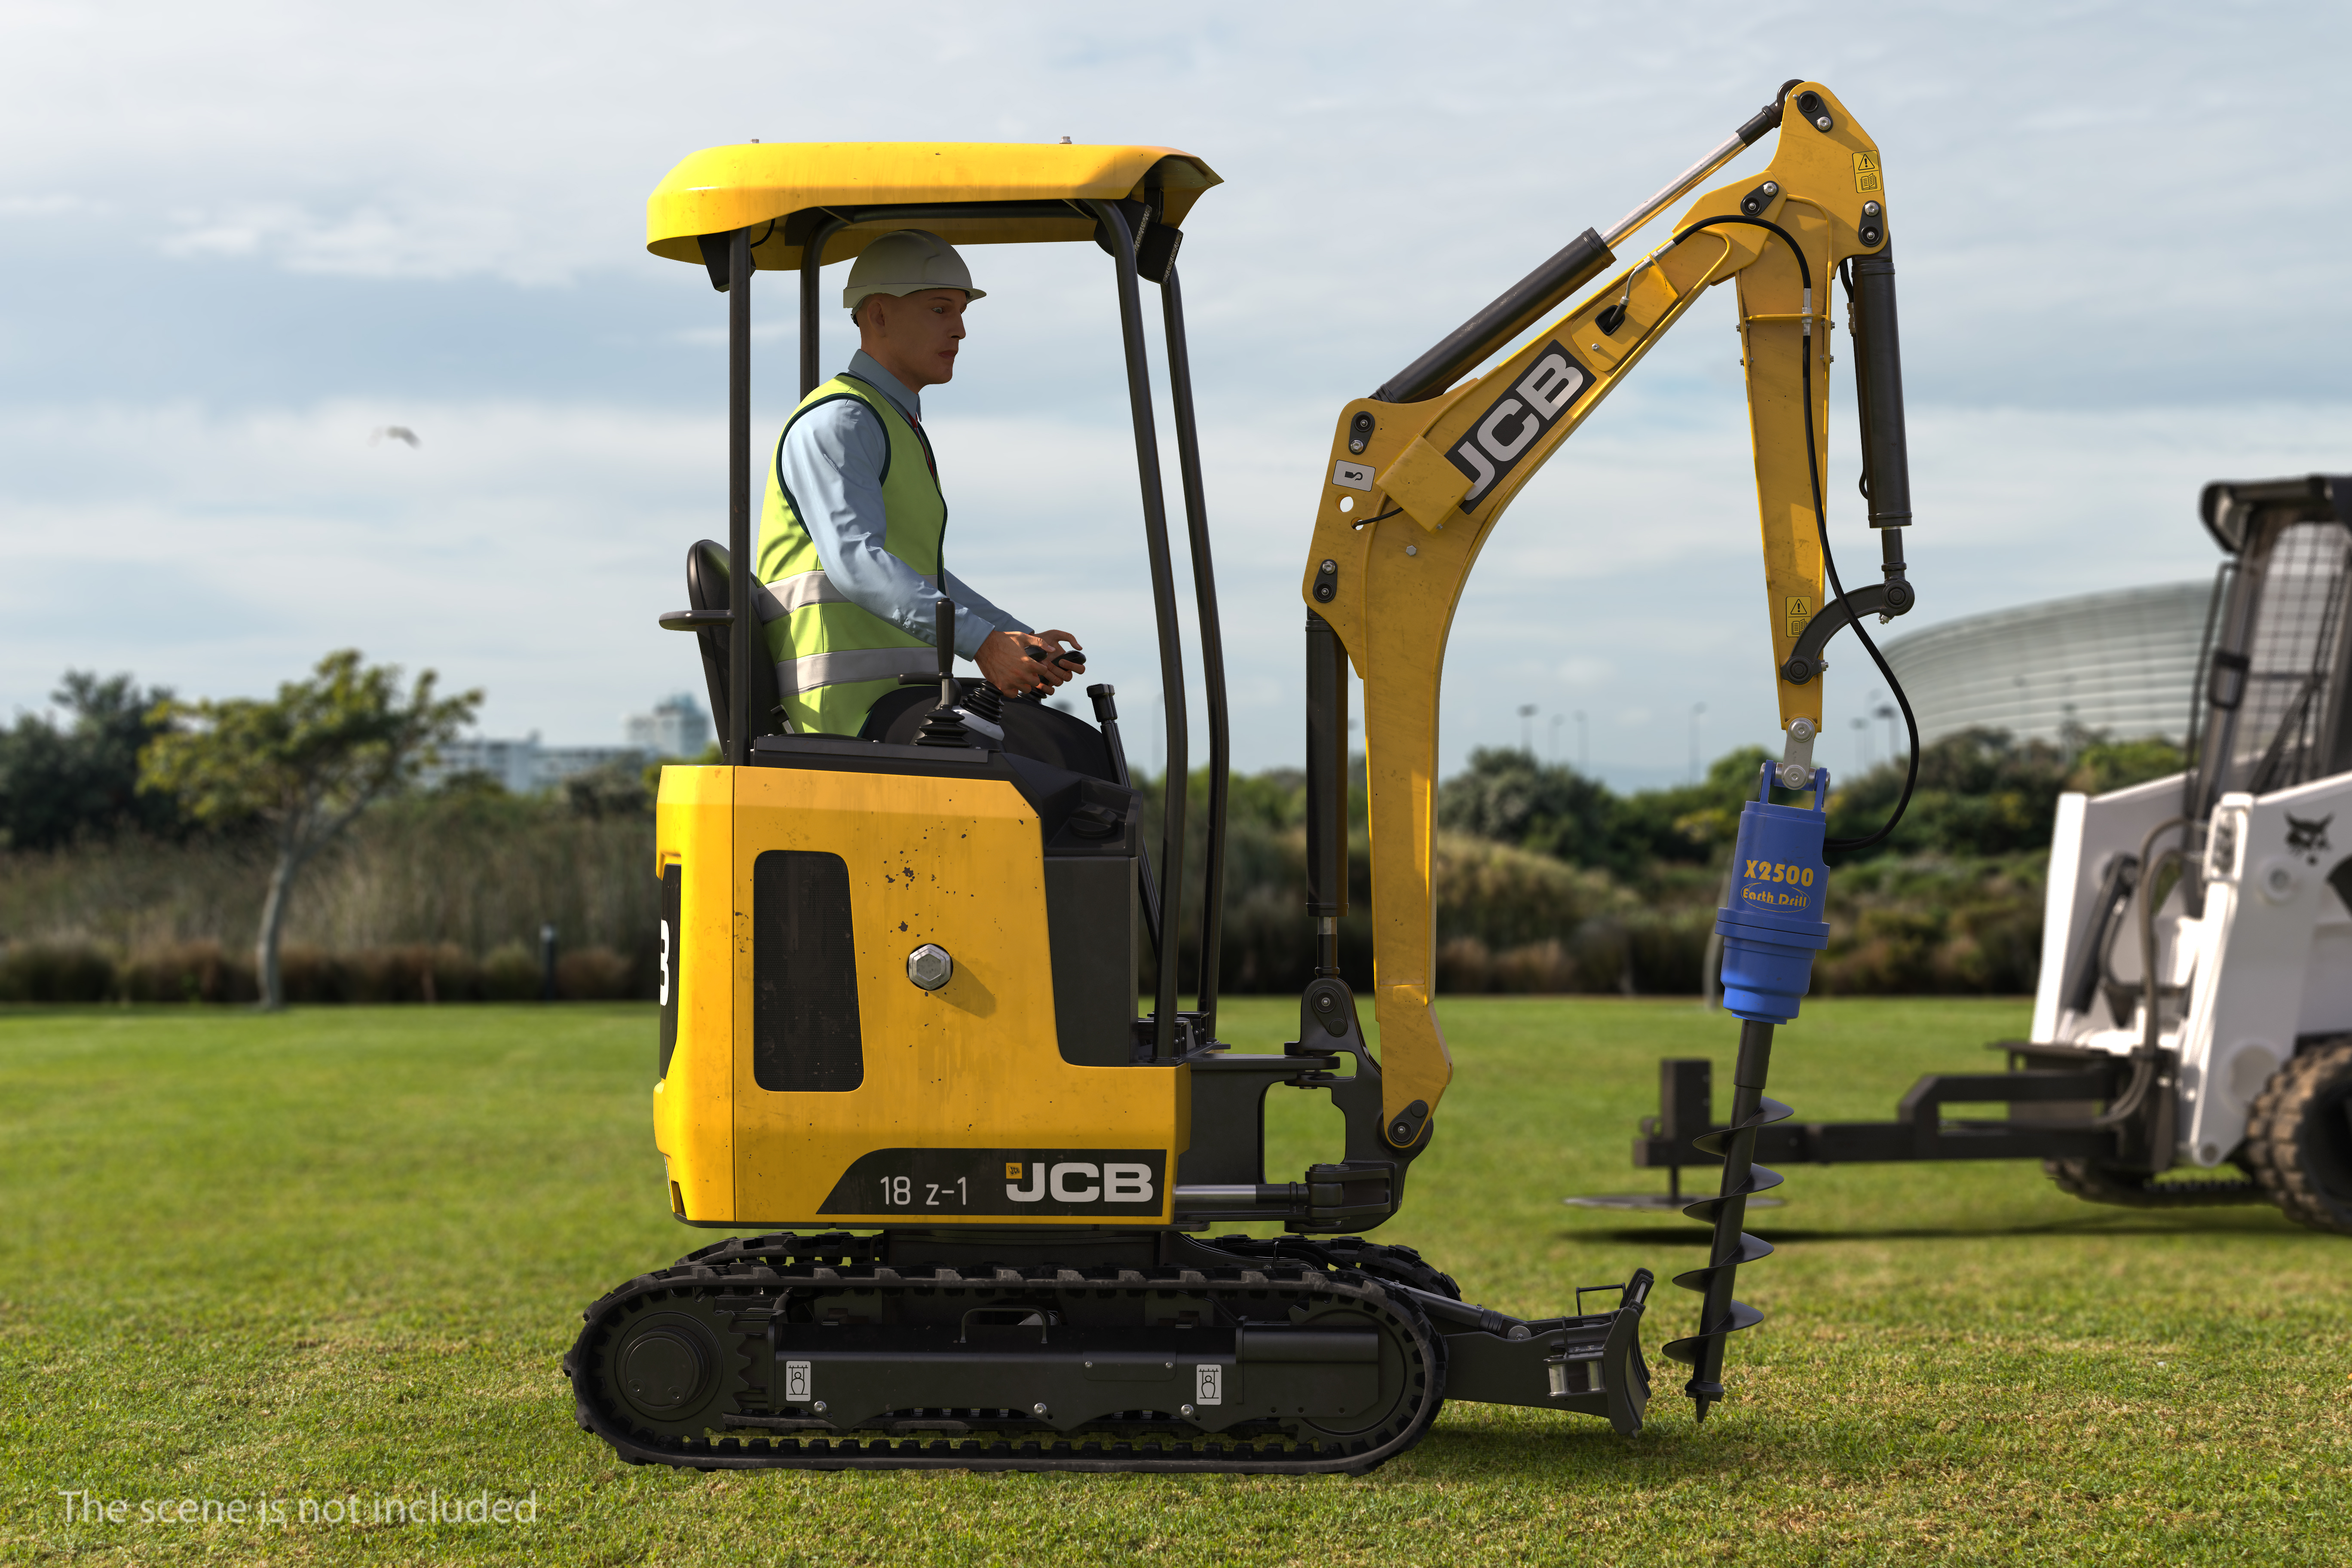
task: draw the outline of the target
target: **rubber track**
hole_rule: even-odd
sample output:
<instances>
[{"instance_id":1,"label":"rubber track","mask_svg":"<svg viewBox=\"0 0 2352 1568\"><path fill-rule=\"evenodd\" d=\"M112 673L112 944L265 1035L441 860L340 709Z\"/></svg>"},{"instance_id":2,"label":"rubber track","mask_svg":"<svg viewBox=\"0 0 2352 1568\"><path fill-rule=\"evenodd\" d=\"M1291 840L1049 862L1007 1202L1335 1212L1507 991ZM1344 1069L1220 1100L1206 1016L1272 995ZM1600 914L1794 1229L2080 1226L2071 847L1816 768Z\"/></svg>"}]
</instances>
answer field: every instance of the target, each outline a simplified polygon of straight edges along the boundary
<instances>
[{"instance_id":1,"label":"rubber track","mask_svg":"<svg viewBox=\"0 0 2352 1568\"><path fill-rule=\"evenodd\" d=\"M701 1469L938 1469L1300 1475L1368 1472L1419 1441L1435 1419L1444 1399L1444 1342L1410 1300L1390 1295L1360 1264L1372 1247L1358 1244L1348 1265L1321 1268L1292 1260L1236 1259L1235 1268L1207 1271L1171 1268L1088 1272L1039 1268L900 1273L874 1264L871 1237L784 1235L724 1241L623 1285L583 1311L583 1330L562 1364L574 1389L577 1421L628 1462ZM1402 1418L1360 1442L1307 1442L1282 1436L1171 1438L1162 1429L1108 1426L1065 1434L1013 1417L997 1424L995 1436L668 1437L634 1429L597 1393L601 1334L626 1303L649 1295L740 1296L747 1290L934 1289L943 1286L1038 1289L1058 1284L1093 1296L1108 1289L1144 1294L1174 1289L1264 1308L1269 1289L1349 1300L1388 1322L1403 1344L1418 1394ZM1427 1269L1409 1252L1394 1267ZM1290 1256L1306 1249L1291 1240L1281 1250Z\"/></svg>"},{"instance_id":2,"label":"rubber track","mask_svg":"<svg viewBox=\"0 0 2352 1568\"><path fill-rule=\"evenodd\" d=\"M2255 1180L2184 1180L2163 1182L2139 1173L2117 1172L2082 1159L2043 1160L2044 1172L2061 1190L2085 1201L2112 1205L2148 1209L2221 1206L2263 1203L2271 1196Z\"/></svg>"},{"instance_id":3,"label":"rubber track","mask_svg":"<svg viewBox=\"0 0 2352 1568\"><path fill-rule=\"evenodd\" d=\"M2316 1230L2352 1235L2352 1200L2327 1193L2314 1178L2311 1161L2301 1142L2312 1122L2311 1101L2352 1081L2352 1038L2305 1050L2275 1073L2252 1106L2247 1132L2247 1158L2263 1192L2293 1220Z\"/></svg>"},{"instance_id":4,"label":"rubber track","mask_svg":"<svg viewBox=\"0 0 2352 1568\"><path fill-rule=\"evenodd\" d=\"M1353 1270L1381 1280L1391 1280L1456 1300L1463 1300L1455 1279L1429 1264L1412 1247L1372 1243L1350 1237L1313 1240L1291 1237L1266 1238L1234 1236L1214 1237L1207 1245L1245 1258L1314 1262L1333 1270Z\"/></svg>"}]
</instances>

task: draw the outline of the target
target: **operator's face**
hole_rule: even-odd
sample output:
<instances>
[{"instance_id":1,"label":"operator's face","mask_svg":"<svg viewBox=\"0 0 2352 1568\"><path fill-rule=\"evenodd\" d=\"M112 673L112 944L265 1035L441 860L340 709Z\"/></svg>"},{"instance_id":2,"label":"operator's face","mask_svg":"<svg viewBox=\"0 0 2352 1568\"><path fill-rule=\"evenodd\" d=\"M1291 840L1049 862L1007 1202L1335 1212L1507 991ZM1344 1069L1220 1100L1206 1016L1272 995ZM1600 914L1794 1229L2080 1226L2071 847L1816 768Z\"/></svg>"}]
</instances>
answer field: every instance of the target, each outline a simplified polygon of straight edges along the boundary
<instances>
[{"instance_id":1,"label":"operator's face","mask_svg":"<svg viewBox=\"0 0 2352 1568\"><path fill-rule=\"evenodd\" d=\"M967 300L962 289L938 289L904 296L873 296L860 318L867 352L900 375L913 390L951 381L956 355L965 332L963 316Z\"/></svg>"}]
</instances>

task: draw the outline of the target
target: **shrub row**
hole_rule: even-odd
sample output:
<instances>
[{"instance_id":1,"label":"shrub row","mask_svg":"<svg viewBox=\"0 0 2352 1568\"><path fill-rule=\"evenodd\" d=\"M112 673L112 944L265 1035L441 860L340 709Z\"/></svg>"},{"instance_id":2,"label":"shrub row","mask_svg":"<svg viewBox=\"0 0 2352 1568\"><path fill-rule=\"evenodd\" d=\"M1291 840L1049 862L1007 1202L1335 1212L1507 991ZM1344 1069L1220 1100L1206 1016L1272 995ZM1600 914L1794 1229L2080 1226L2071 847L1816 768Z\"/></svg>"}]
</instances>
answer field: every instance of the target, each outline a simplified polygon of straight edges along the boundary
<instances>
[{"instance_id":1,"label":"shrub row","mask_svg":"<svg viewBox=\"0 0 2352 1568\"><path fill-rule=\"evenodd\" d=\"M13 943L0 950L0 1002L251 1003L258 990L251 952L228 951L216 942L202 941L148 946L120 954L91 940L57 939ZM505 944L478 958L452 944L415 945L335 952L289 943L279 955L283 987L289 1003L422 1003L533 1000L541 994L542 974L539 958L519 944ZM559 953L554 986L558 1000L651 999L657 977L646 955L626 956L598 945Z\"/></svg>"}]
</instances>

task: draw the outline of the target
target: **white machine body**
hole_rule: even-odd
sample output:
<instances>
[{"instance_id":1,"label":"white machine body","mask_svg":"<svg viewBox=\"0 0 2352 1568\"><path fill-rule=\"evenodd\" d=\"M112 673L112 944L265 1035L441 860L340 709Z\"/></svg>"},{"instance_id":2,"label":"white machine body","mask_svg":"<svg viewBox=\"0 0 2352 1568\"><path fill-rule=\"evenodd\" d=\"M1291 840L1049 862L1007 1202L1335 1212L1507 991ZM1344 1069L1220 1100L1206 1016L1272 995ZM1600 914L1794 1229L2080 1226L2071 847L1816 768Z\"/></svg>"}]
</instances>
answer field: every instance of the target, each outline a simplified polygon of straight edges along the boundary
<instances>
[{"instance_id":1,"label":"white machine body","mask_svg":"<svg viewBox=\"0 0 2352 1568\"><path fill-rule=\"evenodd\" d=\"M2352 1033L2352 911L2336 883L2351 885L2352 806L2352 773L2262 795L2224 794L2203 830L2191 832L2203 885L2202 910L2190 914L2182 878L2154 915L2159 973L2158 1046L2177 1059L2178 1163L2210 1167L2228 1160L2243 1138L2252 1102L2302 1042ZM2065 984L2085 958L2076 948L2101 936L2098 904L2106 874L2117 857L2136 856L2152 828L2179 816L2185 780L2178 775L2095 797L2061 796L2050 865L2042 964L2031 1038L2126 1055L2142 1045L2146 1025L2137 920L2106 927L2108 980L2080 1011L2066 1005ZM2176 831L2158 836L2158 847L2179 841Z\"/></svg>"},{"instance_id":2,"label":"white machine body","mask_svg":"<svg viewBox=\"0 0 2352 1568\"><path fill-rule=\"evenodd\" d=\"M2053 837L2032 1040L2125 1056L2155 1045L2168 1071L2174 1163L2212 1167L2240 1152L2255 1100L2297 1054L2352 1038L2352 476L2314 475L2287 479L2208 485L2200 501L2203 522L2223 552L2188 729L2189 772L2095 797L2062 795ZM2158 985L2145 984L2143 921L2151 925ZM2161 896L2151 915L2142 900L2151 889Z\"/></svg>"}]
</instances>

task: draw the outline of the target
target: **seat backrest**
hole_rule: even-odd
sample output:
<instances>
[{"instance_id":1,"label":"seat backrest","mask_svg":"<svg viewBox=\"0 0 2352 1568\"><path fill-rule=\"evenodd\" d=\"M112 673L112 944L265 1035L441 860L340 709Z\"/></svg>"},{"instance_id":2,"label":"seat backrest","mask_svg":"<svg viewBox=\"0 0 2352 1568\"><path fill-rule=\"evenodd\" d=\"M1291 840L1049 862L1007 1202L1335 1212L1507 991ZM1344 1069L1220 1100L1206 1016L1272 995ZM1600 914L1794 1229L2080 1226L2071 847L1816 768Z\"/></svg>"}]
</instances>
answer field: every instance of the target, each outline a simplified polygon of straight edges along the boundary
<instances>
[{"instance_id":1,"label":"seat backrest","mask_svg":"<svg viewBox=\"0 0 2352 1568\"><path fill-rule=\"evenodd\" d=\"M723 615L730 609L730 552L713 541L702 540L689 549L687 569L688 606L697 616ZM698 627L696 636L702 660L716 735L722 746L730 742L730 626ZM783 732L786 728L776 687L774 665L768 655L764 637L754 631L749 691L750 731L752 737ZM758 623L758 594L753 595L753 620Z\"/></svg>"}]
</instances>

